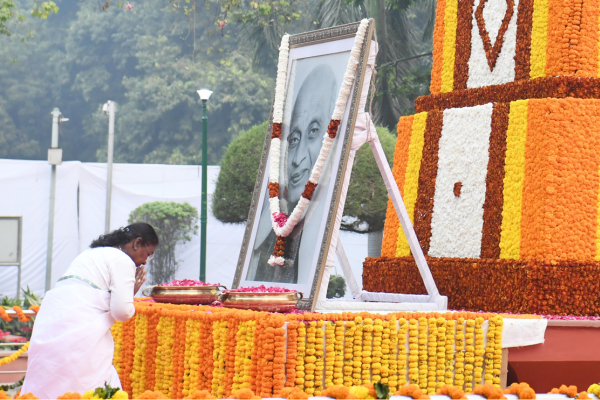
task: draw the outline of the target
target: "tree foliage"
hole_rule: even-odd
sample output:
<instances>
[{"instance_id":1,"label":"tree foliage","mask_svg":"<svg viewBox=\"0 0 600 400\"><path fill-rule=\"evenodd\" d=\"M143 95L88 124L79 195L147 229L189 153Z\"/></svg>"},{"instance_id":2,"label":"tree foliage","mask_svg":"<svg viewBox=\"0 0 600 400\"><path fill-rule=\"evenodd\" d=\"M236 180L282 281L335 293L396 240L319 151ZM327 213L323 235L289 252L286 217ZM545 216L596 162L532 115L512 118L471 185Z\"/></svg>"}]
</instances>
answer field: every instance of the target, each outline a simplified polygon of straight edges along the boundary
<instances>
[{"instance_id":1,"label":"tree foliage","mask_svg":"<svg viewBox=\"0 0 600 400\"><path fill-rule=\"evenodd\" d=\"M223 222L230 223L242 223L246 221L250 207L267 127L266 121L243 133L228 146L222 161L220 173L216 183L216 188L212 198L212 210L216 218ZM387 192L371 149L369 145L363 145L356 154L345 205L341 229L361 233L373 232L383 229L387 206ZM377 132L388 161L392 162L395 143L395 136L384 127L377 127Z\"/></svg>"},{"instance_id":2,"label":"tree foliage","mask_svg":"<svg viewBox=\"0 0 600 400\"><path fill-rule=\"evenodd\" d=\"M222 222L231 223L242 223L246 221L251 202L265 136L267 129L267 121L244 132L230 143L221 162L221 167L215 190L212 197L212 211L214 216Z\"/></svg>"},{"instance_id":3,"label":"tree foliage","mask_svg":"<svg viewBox=\"0 0 600 400\"><path fill-rule=\"evenodd\" d=\"M102 105L109 99L118 103L115 132L115 162L197 164L201 162L201 103L196 91L205 86L215 91L208 103L209 163L217 164L227 144L242 131L268 118L274 87L274 75L252 69L252 54L239 43L237 24L228 22L221 31L214 23L218 2L203 3L193 30L190 21L191 16L180 11L182 7L167 0L150 0L132 3L135 7L128 9L113 1L104 11L94 2L57 1L62 9L56 17L48 20L37 34L24 45L15 37L0 37L0 146L0 158L44 159L50 142L51 122L50 111L57 106L70 121L62 125L59 143L66 160L105 161L108 119L101 111Z\"/></svg>"},{"instance_id":4,"label":"tree foliage","mask_svg":"<svg viewBox=\"0 0 600 400\"><path fill-rule=\"evenodd\" d=\"M339 275L331 275L328 285L326 297L329 298L341 298L345 296L346 290L346 282L343 276Z\"/></svg>"},{"instance_id":5,"label":"tree foliage","mask_svg":"<svg viewBox=\"0 0 600 400\"><path fill-rule=\"evenodd\" d=\"M56 106L70 121L62 126L59 141L65 160L106 161L107 118L100 110L108 99L118 102L115 137L115 162L196 164L201 162L201 105L195 90L206 86L215 92L208 103L209 130L208 163L218 163L230 141L240 133L267 119L273 97L277 52L282 33L297 33L373 17L377 20L377 38L380 44L376 91L373 104L374 119L381 125L394 129L399 116L414 112L412 102L418 95L427 94L431 56L402 61L402 59L431 51L431 31L434 0L204 0L148 0L130 3L133 8L124 6L124 1L86 1L54 0L61 11L36 27L32 23L57 11L49 0L0 0L0 25L16 31L20 26L36 33L23 44L23 35L0 36L0 158L45 159L50 140L51 122L49 112ZM33 10L36 17L19 22L19 12L23 16Z\"/></svg>"},{"instance_id":6,"label":"tree foliage","mask_svg":"<svg viewBox=\"0 0 600 400\"><path fill-rule=\"evenodd\" d=\"M0 0L0 35L11 36L15 31L17 29L26 22L26 15L27 11L20 9L16 0ZM40 2L35 0L29 8L28 12L31 16L45 21L51 13L57 14L59 9L54 1L46 1ZM32 34L30 30L27 34L30 38Z\"/></svg>"},{"instance_id":7,"label":"tree foliage","mask_svg":"<svg viewBox=\"0 0 600 400\"><path fill-rule=\"evenodd\" d=\"M359 233L368 233L382 230L384 224L387 207L388 193L371 148L367 143L361 147L356 153L342 220L341 229ZM392 165L396 137L384 127L376 127L377 133L388 162Z\"/></svg>"},{"instance_id":8,"label":"tree foliage","mask_svg":"<svg viewBox=\"0 0 600 400\"><path fill-rule=\"evenodd\" d=\"M198 234L198 210L188 203L164 202L158 201L143 204L131 212L128 220L130 224L136 222L146 222L153 226L159 238L159 243L149 267L150 283L159 284L173 280L178 269L178 262L175 251L177 245L191 241L191 234Z\"/></svg>"}]
</instances>

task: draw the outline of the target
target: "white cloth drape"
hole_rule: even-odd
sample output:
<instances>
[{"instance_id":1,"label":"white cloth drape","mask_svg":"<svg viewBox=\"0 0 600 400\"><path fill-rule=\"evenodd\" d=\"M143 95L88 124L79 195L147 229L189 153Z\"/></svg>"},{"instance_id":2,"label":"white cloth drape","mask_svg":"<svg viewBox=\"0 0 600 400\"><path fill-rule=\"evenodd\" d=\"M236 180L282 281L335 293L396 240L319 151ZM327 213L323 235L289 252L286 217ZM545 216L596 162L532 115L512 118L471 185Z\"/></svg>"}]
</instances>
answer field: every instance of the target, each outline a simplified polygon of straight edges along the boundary
<instances>
[{"instance_id":1,"label":"white cloth drape","mask_svg":"<svg viewBox=\"0 0 600 400\"><path fill-rule=\"evenodd\" d=\"M13 160L0 160L0 216L23 216L22 249L22 288L29 288L38 294L43 294L45 287L45 277L47 253L51 167L47 161ZM61 277L69 265L79 253L79 234L78 227L77 194L79 180L80 162L74 161L57 166L55 215L52 275L51 280L53 284ZM11 297L16 296L17 276L17 268L12 266L0 267L0 294Z\"/></svg>"}]
</instances>

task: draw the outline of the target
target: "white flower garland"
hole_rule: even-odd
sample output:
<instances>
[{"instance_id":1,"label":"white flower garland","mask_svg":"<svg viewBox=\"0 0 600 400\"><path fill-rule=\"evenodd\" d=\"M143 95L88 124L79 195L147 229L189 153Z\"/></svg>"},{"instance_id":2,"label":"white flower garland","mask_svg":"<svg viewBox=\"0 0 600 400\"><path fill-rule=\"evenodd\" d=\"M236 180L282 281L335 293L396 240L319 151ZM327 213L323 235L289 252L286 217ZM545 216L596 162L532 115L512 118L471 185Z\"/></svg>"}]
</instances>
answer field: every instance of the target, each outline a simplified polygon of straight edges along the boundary
<instances>
[{"instance_id":1,"label":"white flower garland","mask_svg":"<svg viewBox=\"0 0 600 400\"><path fill-rule=\"evenodd\" d=\"M286 237L290 234L302 217L312 199L312 192L318 184L326 162L329 155L352 88L359 63L360 54L365 38L369 22L369 19L363 19L360 23L341 86L328 130L324 135L319 155L310 175L305 191L289 217L281 213L279 195L279 178L281 149L281 127L283 116L287 71L289 56L289 34L283 36L279 52L278 69L276 81L274 110L273 115L273 131L270 148L269 188L270 192L269 204L270 208L272 225L274 231L278 237L278 241L276 245L276 253L279 248L279 255L272 255L268 261L271 266L283 266L285 261L282 255ZM308 199L305 195L307 191L311 192ZM309 185L312 185L312 190L309 191Z\"/></svg>"}]
</instances>

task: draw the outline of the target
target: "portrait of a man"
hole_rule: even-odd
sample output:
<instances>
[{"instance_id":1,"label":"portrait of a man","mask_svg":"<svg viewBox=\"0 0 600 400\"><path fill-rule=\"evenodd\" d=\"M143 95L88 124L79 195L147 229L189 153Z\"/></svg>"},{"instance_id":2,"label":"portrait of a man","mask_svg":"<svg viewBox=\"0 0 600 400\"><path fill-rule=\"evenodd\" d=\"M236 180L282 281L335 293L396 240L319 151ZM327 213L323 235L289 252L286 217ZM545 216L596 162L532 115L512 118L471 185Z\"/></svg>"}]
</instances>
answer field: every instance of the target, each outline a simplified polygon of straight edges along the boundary
<instances>
[{"instance_id":1,"label":"portrait of a man","mask_svg":"<svg viewBox=\"0 0 600 400\"><path fill-rule=\"evenodd\" d=\"M280 205L282 212L289 215L299 201L321 150L322 141L333 112L348 58L347 52L298 61L293 67L289 85L292 93L285 105L282 138L280 170ZM327 162L322 177L305 214L287 238L284 257L286 261L283 266L272 266L267 263L274 249L276 236L271 227L267 192L264 200L246 279L252 281L291 283L299 283L308 279L308 267L321 243L318 237L320 222L327 218L325 197L331 176L331 162Z\"/></svg>"}]
</instances>

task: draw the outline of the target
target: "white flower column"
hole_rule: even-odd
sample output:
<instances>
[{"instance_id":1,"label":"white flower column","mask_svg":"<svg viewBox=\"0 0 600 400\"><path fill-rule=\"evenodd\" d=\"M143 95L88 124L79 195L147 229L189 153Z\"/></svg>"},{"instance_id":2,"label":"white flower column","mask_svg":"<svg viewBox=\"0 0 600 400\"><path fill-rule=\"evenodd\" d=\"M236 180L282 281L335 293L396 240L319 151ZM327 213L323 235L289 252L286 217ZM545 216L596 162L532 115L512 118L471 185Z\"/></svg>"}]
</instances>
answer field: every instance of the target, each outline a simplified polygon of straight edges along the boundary
<instances>
[{"instance_id":1,"label":"white flower column","mask_svg":"<svg viewBox=\"0 0 600 400\"><path fill-rule=\"evenodd\" d=\"M513 13L503 39L502 47L494 68L490 70L479 29L475 15L476 10L481 0L474 0L472 19L471 48L471 55L468 63L469 67L469 75L467 83L467 88L475 88L506 83L514 81L515 77L515 60L517 33L517 20L519 0L514 0ZM487 0L483 10L483 18L489 37L491 44L495 44L502 22L507 10L507 0Z\"/></svg>"},{"instance_id":2,"label":"white flower column","mask_svg":"<svg viewBox=\"0 0 600 400\"><path fill-rule=\"evenodd\" d=\"M483 206L485 199L487 170L489 155L489 143L493 106L491 102L480 106L444 110L442 131L439 145L438 164L431 229L431 240L428 255L435 257L480 258L483 222Z\"/></svg>"}]
</instances>

